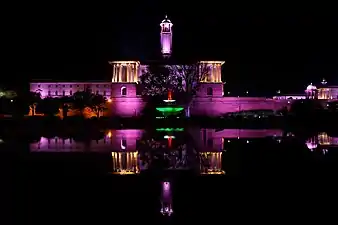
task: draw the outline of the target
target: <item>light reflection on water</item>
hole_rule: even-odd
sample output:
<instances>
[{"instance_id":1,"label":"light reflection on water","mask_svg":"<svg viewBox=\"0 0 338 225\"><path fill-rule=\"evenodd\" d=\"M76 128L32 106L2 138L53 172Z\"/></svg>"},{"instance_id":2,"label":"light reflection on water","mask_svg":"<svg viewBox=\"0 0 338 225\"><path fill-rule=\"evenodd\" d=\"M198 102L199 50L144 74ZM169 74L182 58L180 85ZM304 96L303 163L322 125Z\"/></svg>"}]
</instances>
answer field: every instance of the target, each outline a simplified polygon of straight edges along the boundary
<instances>
[{"instance_id":1,"label":"light reflection on water","mask_svg":"<svg viewBox=\"0 0 338 225\"><path fill-rule=\"evenodd\" d=\"M277 138L283 135L283 130L267 130L225 129L221 130L211 129L189 129L185 131L183 128L175 129L164 128L158 129L153 133L142 130L131 129L117 130L107 130L93 140L89 138L79 139L68 137L41 137L40 140L30 144L30 149L31 153L38 152L86 152L107 153L111 154L113 166L111 173L124 175L137 174L150 168L156 160L161 162L167 170L190 170L199 171L200 174L216 174L220 175L225 174L222 162L223 155L228 145L241 139L245 139L248 145L253 139L259 138L272 137Z\"/></svg>"},{"instance_id":2,"label":"light reflection on water","mask_svg":"<svg viewBox=\"0 0 338 225\"><path fill-rule=\"evenodd\" d=\"M199 174L213 174L217 175L225 174L229 174L226 164L232 163L250 155L250 159L259 160L259 154L279 154L284 158L283 152L290 154L291 149L295 149L294 144L287 140L296 140L296 142L303 142L297 145L294 155L300 148L307 149L307 152L317 157L320 155L328 157L332 157L338 144L338 138L325 132L321 132L316 135L300 139L297 135L277 129L192 129L194 128L182 129L161 128L153 131L147 131L139 129L108 130L88 135L66 135L62 134L58 136L41 137L33 141L29 145L31 154L39 153L89 153L105 155L111 159L110 172L114 174L128 175L141 173L143 171L148 171L150 168L172 170L185 170L198 171ZM6 138L2 137L1 147L6 145ZM163 167L153 167L158 162ZM61 156L60 157L67 158L67 154ZM264 151L261 149L269 149L269 151ZM275 149L283 149L283 151L278 151ZM292 158L292 155L287 157Z\"/></svg>"}]
</instances>

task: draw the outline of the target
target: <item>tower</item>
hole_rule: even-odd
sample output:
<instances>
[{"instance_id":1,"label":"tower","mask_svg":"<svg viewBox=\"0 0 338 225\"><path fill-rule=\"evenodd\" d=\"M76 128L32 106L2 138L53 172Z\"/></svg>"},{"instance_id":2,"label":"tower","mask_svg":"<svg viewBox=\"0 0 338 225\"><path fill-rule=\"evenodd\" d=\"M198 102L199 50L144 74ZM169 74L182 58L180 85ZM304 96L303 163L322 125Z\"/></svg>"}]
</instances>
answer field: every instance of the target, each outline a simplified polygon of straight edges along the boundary
<instances>
[{"instance_id":1,"label":"tower","mask_svg":"<svg viewBox=\"0 0 338 225\"><path fill-rule=\"evenodd\" d=\"M169 58L172 52L172 28L173 24L171 22L167 17L167 15L166 14L164 21L163 19L160 25L161 29L161 34L160 32L161 38L161 51L164 58Z\"/></svg>"}]
</instances>

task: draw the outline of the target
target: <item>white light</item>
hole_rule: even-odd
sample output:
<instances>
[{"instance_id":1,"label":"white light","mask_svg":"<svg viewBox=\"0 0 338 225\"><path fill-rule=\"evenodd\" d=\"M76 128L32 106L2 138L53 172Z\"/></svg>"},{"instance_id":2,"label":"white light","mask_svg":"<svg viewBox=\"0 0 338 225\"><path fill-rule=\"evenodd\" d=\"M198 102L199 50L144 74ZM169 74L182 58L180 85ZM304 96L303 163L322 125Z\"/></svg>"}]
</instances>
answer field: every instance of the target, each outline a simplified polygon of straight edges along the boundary
<instances>
[{"instance_id":1,"label":"white light","mask_svg":"<svg viewBox=\"0 0 338 225\"><path fill-rule=\"evenodd\" d=\"M121 149L124 150L126 149L126 146L123 145L123 140L121 140Z\"/></svg>"},{"instance_id":2,"label":"white light","mask_svg":"<svg viewBox=\"0 0 338 225\"><path fill-rule=\"evenodd\" d=\"M171 139L169 138L174 139L175 137L176 136L171 136L165 135L164 138L167 139Z\"/></svg>"},{"instance_id":3,"label":"white light","mask_svg":"<svg viewBox=\"0 0 338 225\"><path fill-rule=\"evenodd\" d=\"M175 102L177 100L162 100L167 103Z\"/></svg>"}]
</instances>

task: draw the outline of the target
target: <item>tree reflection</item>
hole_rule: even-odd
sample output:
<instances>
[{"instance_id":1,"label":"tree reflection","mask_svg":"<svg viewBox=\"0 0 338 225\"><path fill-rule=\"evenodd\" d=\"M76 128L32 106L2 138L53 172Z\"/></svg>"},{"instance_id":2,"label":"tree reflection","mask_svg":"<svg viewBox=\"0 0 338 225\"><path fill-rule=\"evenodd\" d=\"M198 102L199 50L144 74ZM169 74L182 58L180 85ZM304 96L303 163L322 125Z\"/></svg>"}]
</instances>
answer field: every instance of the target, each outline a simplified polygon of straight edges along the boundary
<instances>
[{"instance_id":1,"label":"tree reflection","mask_svg":"<svg viewBox=\"0 0 338 225\"><path fill-rule=\"evenodd\" d=\"M193 170L198 168L199 156L195 148L190 135L185 132L155 132L149 133L148 131L142 138L139 142L138 148L140 155L140 166L143 170L147 169L154 170Z\"/></svg>"}]
</instances>

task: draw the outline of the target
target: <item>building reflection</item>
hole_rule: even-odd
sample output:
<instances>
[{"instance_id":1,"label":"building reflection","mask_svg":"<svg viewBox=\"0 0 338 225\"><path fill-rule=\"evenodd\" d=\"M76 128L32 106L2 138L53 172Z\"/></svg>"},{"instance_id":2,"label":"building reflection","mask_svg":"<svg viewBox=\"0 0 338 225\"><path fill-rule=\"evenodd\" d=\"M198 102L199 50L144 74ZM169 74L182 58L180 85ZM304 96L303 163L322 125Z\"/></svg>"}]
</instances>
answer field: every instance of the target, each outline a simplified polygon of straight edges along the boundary
<instances>
[{"instance_id":1,"label":"building reflection","mask_svg":"<svg viewBox=\"0 0 338 225\"><path fill-rule=\"evenodd\" d=\"M53 138L42 137L36 142L30 144L30 152L79 152L83 151L98 152L111 152L128 151L135 152L136 150L137 140L141 139L141 138L145 130L126 129L124 130L106 130L100 138L91 139L91 137L87 137L84 139L78 140L75 138L69 137L65 138L59 137L51 137Z\"/></svg>"},{"instance_id":2,"label":"building reflection","mask_svg":"<svg viewBox=\"0 0 338 225\"><path fill-rule=\"evenodd\" d=\"M318 134L318 144L322 146L332 145L333 146L338 146L338 137L333 137L329 136L326 132L323 132Z\"/></svg>"},{"instance_id":3,"label":"building reflection","mask_svg":"<svg viewBox=\"0 0 338 225\"><path fill-rule=\"evenodd\" d=\"M306 144L309 149L313 149L319 147L337 147L338 145L338 137L334 137L330 136L325 132L321 132L316 136L311 137L306 140Z\"/></svg>"},{"instance_id":4,"label":"building reflection","mask_svg":"<svg viewBox=\"0 0 338 225\"><path fill-rule=\"evenodd\" d=\"M37 141L30 144L30 152L94 152L107 154L111 155L112 161L112 173L124 175L127 174L137 174L144 170L149 169L154 157L158 157L157 153L161 153L168 164L168 168L175 169L185 169L193 164L193 168L198 168L201 174L225 174L222 163L226 150L230 148L239 138L244 144L251 143L253 139L269 137L282 137L284 132L280 130L264 129L259 130L241 129L224 129L220 130L214 129L189 129L183 132L188 133L189 141L187 141L187 136L181 135L179 139L175 137L172 130L164 130L156 131L163 140L157 141L148 136L149 140L144 139L145 135L145 131L140 129L126 129L122 130L108 130L101 133L103 134L95 137L87 137L82 139L69 137L64 138L60 137L51 137L53 138L42 137ZM318 143L321 145L333 143L338 144L338 139L330 137L325 133L322 133L311 142ZM163 148L155 153L151 148ZM141 142L146 144L145 148L142 148ZM155 142L154 146L150 143ZM199 161L194 160L198 157ZM150 145L146 145L149 141Z\"/></svg>"},{"instance_id":5,"label":"building reflection","mask_svg":"<svg viewBox=\"0 0 338 225\"><path fill-rule=\"evenodd\" d=\"M172 212L173 214L172 203L172 196L171 183L166 181L167 182L162 182L161 187L162 188L161 193L161 208L160 212L164 215L167 216L171 216Z\"/></svg>"},{"instance_id":6,"label":"building reflection","mask_svg":"<svg viewBox=\"0 0 338 225\"><path fill-rule=\"evenodd\" d=\"M245 139L249 144L250 139L254 139L270 137L283 137L283 131L278 129L223 129L219 130L215 129L201 129L196 132L192 131L193 136L194 140L203 151L215 152L222 151L226 148L227 143L229 143L235 139Z\"/></svg>"},{"instance_id":7,"label":"building reflection","mask_svg":"<svg viewBox=\"0 0 338 225\"><path fill-rule=\"evenodd\" d=\"M312 152L318 151L324 154L328 153L329 149L338 147L338 137L334 137L330 136L325 132L321 132L317 135L307 139L305 143L308 149Z\"/></svg>"},{"instance_id":8,"label":"building reflection","mask_svg":"<svg viewBox=\"0 0 338 225\"><path fill-rule=\"evenodd\" d=\"M123 175L136 174L140 173L139 163L138 156L138 152L112 152L113 168L112 174L116 174Z\"/></svg>"},{"instance_id":9,"label":"building reflection","mask_svg":"<svg viewBox=\"0 0 338 225\"><path fill-rule=\"evenodd\" d=\"M225 174L225 172L222 168L222 153L224 152L200 152L200 160L201 158L200 167L200 173L203 174L210 174L221 175Z\"/></svg>"}]
</instances>

